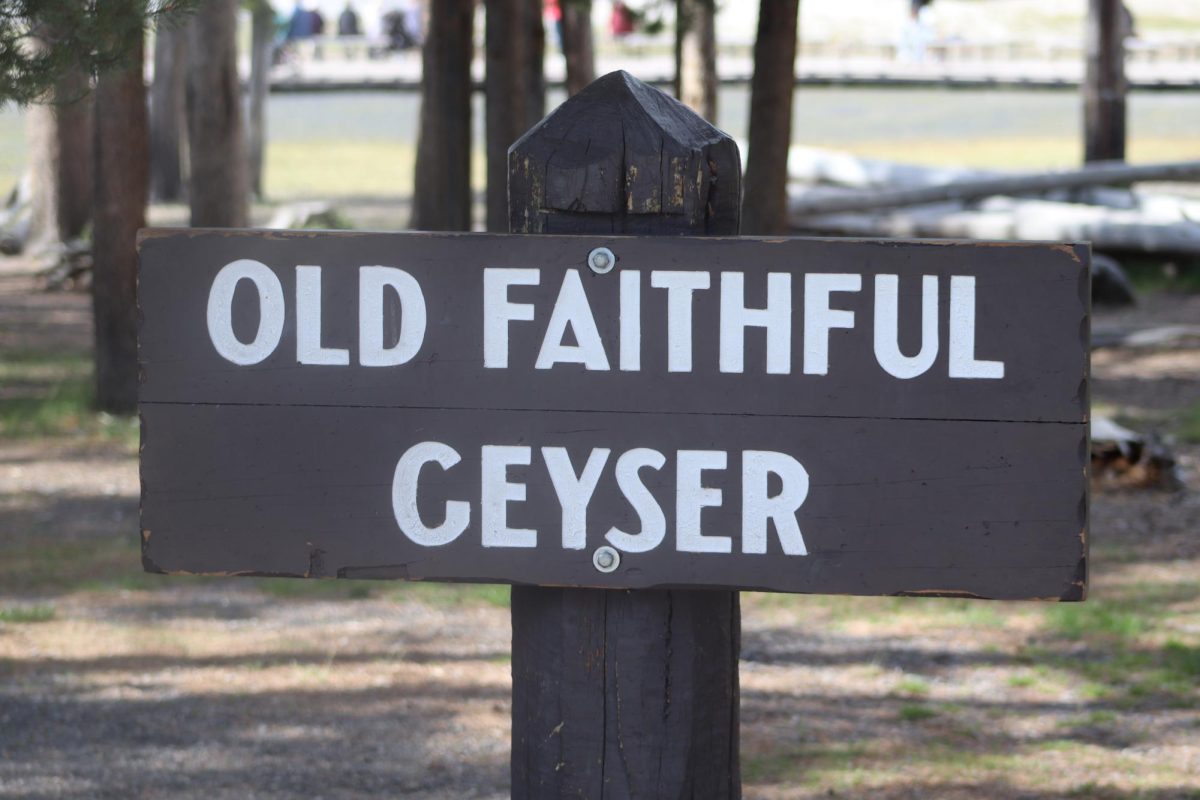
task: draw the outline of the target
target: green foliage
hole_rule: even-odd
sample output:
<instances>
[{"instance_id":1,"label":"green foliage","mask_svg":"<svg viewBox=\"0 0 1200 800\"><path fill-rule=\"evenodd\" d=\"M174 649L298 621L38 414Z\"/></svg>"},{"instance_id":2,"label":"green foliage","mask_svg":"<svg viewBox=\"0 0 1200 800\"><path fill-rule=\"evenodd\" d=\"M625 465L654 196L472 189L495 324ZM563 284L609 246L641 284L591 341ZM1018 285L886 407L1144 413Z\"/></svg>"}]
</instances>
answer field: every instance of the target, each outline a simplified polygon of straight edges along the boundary
<instances>
[{"instance_id":1,"label":"green foliage","mask_svg":"<svg viewBox=\"0 0 1200 800\"><path fill-rule=\"evenodd\" d=\"M10 101L22 104L42 101L58 80L70 71L82 70L88 74L96 74L122 64L129 56L131 44L149 23L173 18L177 14L198 4L198 0L0 0L0 102ZM67 102L75 98L55 98Z\"/></svg>"}]
</instances>

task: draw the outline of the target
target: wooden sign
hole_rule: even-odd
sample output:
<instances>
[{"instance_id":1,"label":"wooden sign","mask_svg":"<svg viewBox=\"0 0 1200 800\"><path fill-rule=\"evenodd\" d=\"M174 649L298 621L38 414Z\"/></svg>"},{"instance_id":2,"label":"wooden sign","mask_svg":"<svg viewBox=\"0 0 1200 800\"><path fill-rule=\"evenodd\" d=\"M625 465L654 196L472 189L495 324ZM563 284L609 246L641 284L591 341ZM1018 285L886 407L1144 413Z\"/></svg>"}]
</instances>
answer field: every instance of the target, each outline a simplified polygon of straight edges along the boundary
<instances>
[{"instance_id":1,"label":"wooden sign","mask_svg":"<svg viewBox=\"0 0 1200 800\"><path fill-rule=\"evenodd\" d=\"M1085 246L789 239L241 232L144 231L139 282L144 562L147 570L180 573L483 581L589 587L721 587L795 592L1082 599L1086 580L1089 256Z\"/></svg>"}]
</instances>

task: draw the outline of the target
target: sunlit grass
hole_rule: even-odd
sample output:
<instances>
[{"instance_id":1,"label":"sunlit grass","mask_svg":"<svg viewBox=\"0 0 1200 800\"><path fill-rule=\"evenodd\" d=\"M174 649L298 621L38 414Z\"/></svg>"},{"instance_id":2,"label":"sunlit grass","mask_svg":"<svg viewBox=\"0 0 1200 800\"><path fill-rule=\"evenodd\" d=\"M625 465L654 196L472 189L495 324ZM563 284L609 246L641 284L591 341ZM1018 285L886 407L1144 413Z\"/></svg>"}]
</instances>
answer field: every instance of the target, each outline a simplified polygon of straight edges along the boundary
<instances>
[{"instance_id":1,"label":"sunlit grass","mask_svg":"<svg viewBox=\"0 0 1200 800\"><path fill-rule=\"evenodd\" d=\"M382 140L311 141L286 140L271 143L267 150L265 189L269 200L280 201L301 198L326 198L374 196L379 197L408 197L413 191L416 151L413 142ZM472 186L477 191L482 191L486 184L484 173L486 167L481 152L475 152L472 161Z\"/></svg>"}]
</instances>

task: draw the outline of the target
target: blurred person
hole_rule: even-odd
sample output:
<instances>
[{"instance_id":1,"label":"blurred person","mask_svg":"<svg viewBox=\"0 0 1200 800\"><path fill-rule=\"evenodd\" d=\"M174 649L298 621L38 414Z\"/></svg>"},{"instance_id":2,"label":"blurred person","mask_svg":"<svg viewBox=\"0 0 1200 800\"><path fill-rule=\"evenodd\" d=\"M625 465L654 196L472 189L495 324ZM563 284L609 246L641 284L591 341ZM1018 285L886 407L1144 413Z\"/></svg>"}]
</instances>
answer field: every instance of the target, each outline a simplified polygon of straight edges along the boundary
<instances>
[{"instance_id":1,"label":"blurred person","mask_svg":"<svg viewBox=\"0 0 1200 800\"><path fill-rule=\"evenodd\" d=\"M289 42L294 40L310 38L314 35L315 20L312 12L306 8L304 0L299 0L295 5L285 33L285 41Z\"/></svg>"},{"instance_id":2,"label":"blurred person","mask_svg":"<svg viewBox=\"0 0 1200 800\"><path fill-rule=\"evenodd\" d=\"M544 0L543 7L543 13L544 19L549 21L554 32L556 43L560 51L563 49L562 20L562 8L559 0Z\"/></svg>"},{"instance_id":3,"label":"blurred person","mask_svg":"<svg viewBox=\"0 0 1200 800\"><path fill-rule=\"evenodd\" d=\"M613 37L619 39L629 35L634 31L634 19L633 14L627 5L620 0L616 0L612 6L612 11L610 17L610 32Z\"/></svg>"},{"instance_id":4,"label":"blurred person","mask_svg":"<svg viewBox=\"0 0 1200 800\"><path fill-rule=\"evenodd\" d=\"M357 13L354 9L352 3L347 2L343 10L338 17L337 28L337 36L359 36L361 33L361 29L359 17Z\"/></svg>"},{"instance_id":5,"label":"blurred person","mask_svg":"<svg viewBox=\"0 0 1200 800\"><path fill-rule=\"evenodd\" d=\"M913 63L924 62L929 43L934 39L933 13L931 8L933 0L909 0L909 17L902 32L898 50L900 60Z\"/></svg>"},{"instance_id":6,"label":"blurred person","mask_svg":"<svg viewBox=\"0 0 1200 800\"><path fill-rule=\"evenodd\" d=\"M406 0L402 4L405 28L414 47L419 47L423 41L423 18L421 5L419 0Z\"/></svg>"}]
</instances>

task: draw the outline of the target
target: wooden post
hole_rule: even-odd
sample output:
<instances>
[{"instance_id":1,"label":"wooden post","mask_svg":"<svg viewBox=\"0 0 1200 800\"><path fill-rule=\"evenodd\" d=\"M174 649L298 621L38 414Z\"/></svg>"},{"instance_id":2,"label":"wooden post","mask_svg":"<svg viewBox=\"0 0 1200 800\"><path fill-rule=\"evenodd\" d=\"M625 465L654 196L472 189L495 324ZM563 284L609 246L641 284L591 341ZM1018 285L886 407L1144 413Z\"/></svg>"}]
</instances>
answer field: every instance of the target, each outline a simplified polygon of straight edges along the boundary
<instances>
[{"instance_id":1,"label":"wooden post","mask_svg":"<svg viewBox=\"0 0 1200 800\"><path fill-rule=\"evenodd\" d=\"M799 0L761 0L754 50L754 71L752 76L744 214L744 225L746 233L772 235L784 233L787 227L787 165L792 123L792 108L795 89L795 64L798 37L797 30Z\"/></svg>"},{"instance_id":2,"label":"wooden post","mask_svg":"<svg viewBox=\"0 0 1200 800\"><path fill-rule=\"evenodd\" d=\"M524 798L606 797L619 798L739 798L738 711L739 600L737 592L694 590L624 591L513 586L512 595L513 655L512 796ZM677 101L621 71L601 78L567 101L511 147L509 154L510 232L521 233L679 235L735 235L739 232L741 165L735 142Z\"/></svg>"},{"instance_id":3,"label":"wooden post","mask_svg":"<svg viewBox=\"0 0 1200 800\"><path fill-rule=\"evenodd\" d=\"M1124 38L1127 27L1123 20L1123 0L1089 0L1086 42L1086 73L1084 87L1085 140L1085 161L1124 160L1126 148L1126 106L1127 84L1124 66Z\"/></svg>"},{"instance_id":4,"label":"wooden post","mask_svg":"<svg viewBox=\"0 0 1200 800\"><path fill-rule=\"evenodd\" d=\"M410 227L420 230L471 230L472 204L470 181L471 132L471 68L473 45L474 0L443 0L428 5L428 32L422 50L422 87L418 142L414 175L413 210Z\"/></svg>"}]
</instances>

